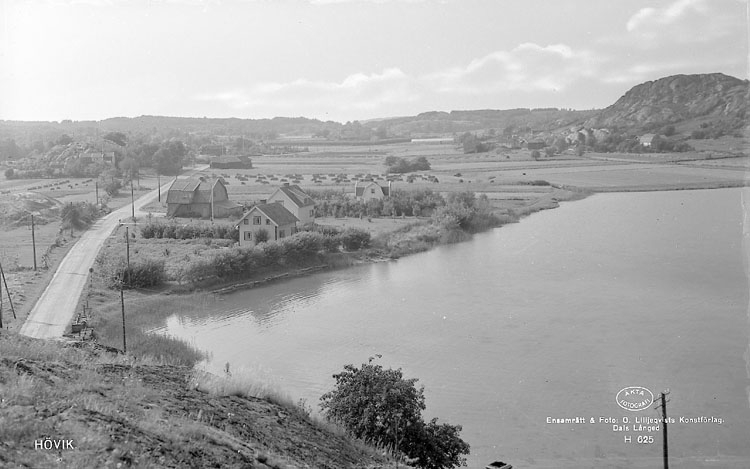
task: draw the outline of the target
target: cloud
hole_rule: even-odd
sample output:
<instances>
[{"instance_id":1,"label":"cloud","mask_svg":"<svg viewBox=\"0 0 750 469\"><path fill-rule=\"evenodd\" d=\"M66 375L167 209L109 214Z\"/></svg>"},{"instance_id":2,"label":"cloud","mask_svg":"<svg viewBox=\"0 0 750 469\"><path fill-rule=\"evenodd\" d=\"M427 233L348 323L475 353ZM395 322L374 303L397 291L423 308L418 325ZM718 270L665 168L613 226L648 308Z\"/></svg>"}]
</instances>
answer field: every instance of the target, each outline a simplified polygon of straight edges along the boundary
<instances>
[{"instance_id":1,"label":"cloud","mask_svg":"<svg viewBox=\"0 0 750 469\"><path fill-rule=\"evenodd\" d=\"M745 30L746 4L741 0L677 0L663 7L645 7L634 13L624 25L630 41L635 41L635 46L647 48L663 47L665 43L678 44L688 44L707 43L717 39L735 35L741 40Z\"/></svg>"},{"instance_id":2,"label":"cloud","mask_svg":"<svg viewBox=\"0 0 750 469\"><path fill-rule=\"evenodd\" d=\"M433 82L441 92L455 92L473 94L505 90L528 91L561 91L579 78L593 76L597 67L597 61L591 51L575 50L564 44L555 44L544 46L533 43L523 43L509 51L495 51L483 57L475 59L463 67L457 67L430 75L427 79Z\"/></svg>"},{"instance_id":3,"label":"cloud","mask_svg":"<svg viewBox=\"0 0 750 469\"><path fill-rule=\"evenodd\" d=\"M640 10L631 17L626 24L626 30L633 31L645 27L664 25L675 23L688 14L692 12L696 12L702 14L706 13L709 9L706 5L704 0L679 0L663 8L655 9L657 8L647 7Z\"/></svg>"},{"instance_id":4,"label":"cloud","mask_svg":"<svg viewBox=\"0 0 750 469\"><path fill-rule=\"evenodd\" d=\"M389 105L397 103L406 103L418 99L420 93L415 86L415 79L397 68L388 68L376 74L354 73L338 81L314 81L306 79L299 79L288 82L270 82L260 83L248 88L198 95L193 98L200 101L216 101L236 110L267 109L279 109L296 115L314 112L320 115L320 110L324 110L326 114L333 115L349 114L353 111L386 111Z\"/></svg>"}]
</instances>

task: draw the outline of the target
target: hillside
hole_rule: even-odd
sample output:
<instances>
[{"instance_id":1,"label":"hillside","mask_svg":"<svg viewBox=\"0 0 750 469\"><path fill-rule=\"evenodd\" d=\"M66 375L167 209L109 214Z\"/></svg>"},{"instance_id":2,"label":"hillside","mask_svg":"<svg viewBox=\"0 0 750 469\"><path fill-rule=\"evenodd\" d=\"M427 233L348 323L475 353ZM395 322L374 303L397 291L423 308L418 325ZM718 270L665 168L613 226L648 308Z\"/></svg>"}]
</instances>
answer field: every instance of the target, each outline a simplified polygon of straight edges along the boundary
<instances>
[{"instance_id":1,"label":"hillside","mask_svg":"<svg viewBox=\"0 0 750 469\"><path fill-rule=\"evenodd\" d=\"M223 377L202 376L185 367L148 363L137 363L102 349L82 349L22 337L0 330L0 467L223 467L262 468L311 467L322 468L383 468L392 466L379 452L311 419L304 409L275 395L260 398L245 396L238 383Z\"/></svg>"},{"instance_id":2,"label":"hillside","mask_svg":"<svg viewBox=\"0 0 750 469\"><path fill-rule=\"evenodd\" d=\"M698 118L707 118L730 121L746 119L748 109L749 89L747 80L742 80L719 73L711 74L677 75L643 83L632 88L613 104L584 122L584 126L590 128L623 128L645 130Z\"/></svg>"}]
</instances>

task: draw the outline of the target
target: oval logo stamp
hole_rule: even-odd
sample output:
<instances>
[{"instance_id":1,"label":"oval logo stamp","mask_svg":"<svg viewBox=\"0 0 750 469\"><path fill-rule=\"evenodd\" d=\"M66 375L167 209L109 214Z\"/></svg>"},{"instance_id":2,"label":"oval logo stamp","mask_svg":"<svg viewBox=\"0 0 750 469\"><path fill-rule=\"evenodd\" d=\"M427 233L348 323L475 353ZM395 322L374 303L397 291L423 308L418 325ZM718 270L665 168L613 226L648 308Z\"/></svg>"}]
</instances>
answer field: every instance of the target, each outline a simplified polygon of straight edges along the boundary
<instances>
[{"instance_id":1,"label":"oval logo stamp","mask_svg":"<svg viewBox=\"0 0 750 469\"><path fill-rule=\"evenodd\" d=\"M633 386L624 388L617 393L616 398L617 404L622 408L629 411L640 411L648 408L654 403L654 396L652 392L646 388L637 386Z\"/></svg>"}]
</instances>

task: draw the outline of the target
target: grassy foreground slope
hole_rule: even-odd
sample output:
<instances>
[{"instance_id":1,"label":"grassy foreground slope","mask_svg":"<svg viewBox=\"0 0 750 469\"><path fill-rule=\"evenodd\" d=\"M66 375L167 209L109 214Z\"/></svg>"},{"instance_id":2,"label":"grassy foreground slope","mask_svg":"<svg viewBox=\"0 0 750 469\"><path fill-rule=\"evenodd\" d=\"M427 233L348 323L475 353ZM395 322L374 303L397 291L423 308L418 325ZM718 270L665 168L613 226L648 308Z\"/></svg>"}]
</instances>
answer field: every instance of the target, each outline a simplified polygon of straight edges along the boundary
<instances>
[{"instance_id":1,"label":"grassy foreground slope","mask_svg":"<svg viewBox=\"0 0 750 469\"><path fill-rule=\"evenodd\" d=\"M276 396L250 397L240 382L228 378L200 375L186 367L134 361L101 349L77 348L58 343L29 339L2 330L0 339L0 467L198 467L289 468L296 467L341 468L351 467L372 468L390 467L391 463L377 451L347 437L341 432L316 422L301 408Z\"/></svg>"}]
</instances>

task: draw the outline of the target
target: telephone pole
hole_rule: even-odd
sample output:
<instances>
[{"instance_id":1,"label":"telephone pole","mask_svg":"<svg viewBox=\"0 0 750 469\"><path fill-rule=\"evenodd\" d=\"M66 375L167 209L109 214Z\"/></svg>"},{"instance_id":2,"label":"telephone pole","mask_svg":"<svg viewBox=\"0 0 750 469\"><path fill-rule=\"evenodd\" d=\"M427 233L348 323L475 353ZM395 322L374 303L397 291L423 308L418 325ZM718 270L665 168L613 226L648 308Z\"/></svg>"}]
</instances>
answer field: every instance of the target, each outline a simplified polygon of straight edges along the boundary
<instances>
[{"instance_id":1,"label":"telephone pole","mask_svg":"<svg viewBox=\"0 0 750 469\"><path fill-rule=\"evenodd\" d=\"M131 196L131 214L133 221L135 221L134 204L134 193L132 175L130 180Z\"/></svg>"},{"instance_id":2,"label":"telephone pole","mask_svg":"<svg viewBox=\"0 0 750 469\"><path fill-rule=\"evenodd\" d=\"M13 316L14 319L17 319L15 311L10 294L10 293L4 273L4 272L0 263L0 277L2 277L2 284L4 285L6 293ZM0 289L0 315L1 317L2 299L2 289Z\"/></svg>"},{"instance_id":3,"label":"telephone pole","mask_svg":"<svg viewBox=\"0 0 750 469\"><path fill-rule=\"evenodd\" d=\"M33 255L34 271L37 271L37 258L36 254L35 237L35 231L34 216L35 215L31 214L31 225L32 243Z\"/></svg>"},{"instance_id":4,"label":"telephone pole","mask_svg":"<svg viewBox=\"0 0 750 469\"><path fill-rule=\"evenodd\" d=\"M157 184L158 190L157 188L158 199L159 203L161 200L161 196L160 198L161 193L160 186L160 175L157 168Z\"/></svg>"},{"instance_id":5,"label":"telephone pole","mask_svg":"<svg viewBox=\"0 0 750 469\"><path fill-rule=\"evenodd\" d=\"M123 345L123 353L126 353L126 331L125 318L124 287L125 275L124 272L121 278L120 287L120 297L121 303L122 323ZM130 228L126 227L125 235L126 241L126 257L127 263L126 270L128 274L128 284L130 281L130 261L129 238L129 229ZM131 182L132 185L132 179Z\"/></svg>"},{"instance_id":6,"label":"telephone pole","mask_svg":"<svg viewBox=\"0 0 750 469\"><path fill-rule=\"evenodd\" d=\"M657 410L661 406L663 429L663 465L664 469L669 469L668 458L668 441L667 418L667 412L666 405L667 401L666 397L669 393L668 389L660 393L660 398L661 404L656 406Z\"/></svg>"}]
</instances>

